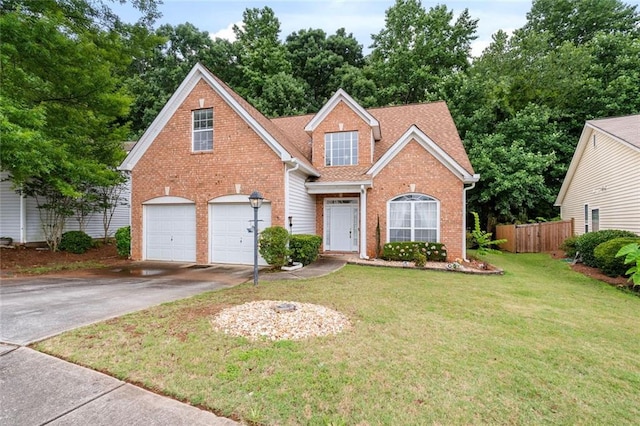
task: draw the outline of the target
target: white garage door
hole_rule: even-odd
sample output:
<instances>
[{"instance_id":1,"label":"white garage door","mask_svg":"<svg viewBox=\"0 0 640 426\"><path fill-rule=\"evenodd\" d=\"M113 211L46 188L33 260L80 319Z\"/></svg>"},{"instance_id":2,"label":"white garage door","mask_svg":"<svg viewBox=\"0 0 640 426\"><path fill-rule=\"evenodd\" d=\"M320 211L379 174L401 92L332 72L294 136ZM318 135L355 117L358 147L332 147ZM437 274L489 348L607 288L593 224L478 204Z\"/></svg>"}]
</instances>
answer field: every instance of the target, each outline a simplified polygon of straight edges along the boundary
<instances>
[{"instance_id":1,"label":"white garage door","mask_svg":"<svg viewBox=\"0 0 640 426\"><path fill-rule=\"evenodd\" d=\"M210 204L211 235L210 242L210 258L213 263L253 264L254 252L254 234L249 232L247 228L253 227L254 212L248 202L236 204L219 203ZM271 205L265 202L258 211L259 222L258 227L260 231L271 225ZM260 256L258 261L262 265L267 265Z\"/></svg>"},{"instance_id":2,"label":"white garage door","mask_svg":"<svg viewBox=\"0 0 640 426\"><path fill-rule=\"evenodd\" d=\"M178 204L174 205L145 205L145 259L150 260L181 261L196 262L196 238L195 205L191 204Z\"/></svg>"}]
</instances>

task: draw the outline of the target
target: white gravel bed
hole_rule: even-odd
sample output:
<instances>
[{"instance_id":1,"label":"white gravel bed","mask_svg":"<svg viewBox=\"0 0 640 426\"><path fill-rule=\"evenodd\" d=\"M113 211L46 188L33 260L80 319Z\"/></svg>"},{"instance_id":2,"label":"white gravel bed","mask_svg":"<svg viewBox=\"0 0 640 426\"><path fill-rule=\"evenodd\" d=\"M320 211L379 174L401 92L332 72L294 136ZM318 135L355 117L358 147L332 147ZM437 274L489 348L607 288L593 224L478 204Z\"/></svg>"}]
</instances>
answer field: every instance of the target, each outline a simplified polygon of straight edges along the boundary
<instances>
[{"instance_id":1,"label":"white gravel bed","mask_svg":"<svg viewBox=\"0 0 640 426\"><path fill-rule=\"evenodd\" d=\"M251 302L225 309L216 315L210 322L214 329L229 335L246 337L251 340L267 339L272 340L298 340L310 337L337 334L351 327L351 323L346 316L336 311L320 305L287 301L264 300ZM275 312L276 305L295 304L296 310L281 312Z\"/></svg>"}]
</instances>

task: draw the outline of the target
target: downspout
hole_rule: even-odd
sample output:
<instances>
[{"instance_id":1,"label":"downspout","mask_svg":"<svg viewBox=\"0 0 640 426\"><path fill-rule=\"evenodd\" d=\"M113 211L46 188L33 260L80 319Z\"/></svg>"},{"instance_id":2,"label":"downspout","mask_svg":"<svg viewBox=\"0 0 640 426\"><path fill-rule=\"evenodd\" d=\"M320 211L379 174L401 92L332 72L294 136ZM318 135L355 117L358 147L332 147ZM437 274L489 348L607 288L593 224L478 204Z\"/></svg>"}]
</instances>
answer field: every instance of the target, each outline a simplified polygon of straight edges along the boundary
<instances>
[{"instance_id":1,"label":"downspout","mask_svg":"<svg viewBox=\"0 0 640 426\"><path fill-rule=\"evenodd\" d=\"M462 249L463 259L467 261L466 234L466 227L467 213L466 209L467 191L473 189L475 186L477 181L474 181L470 186L464 187L463 194L463 203L462 207L463 215ZM478 177L479 179L479 175L473 175Z\"/></svg>"},{"instance_id":2,"label":"downspout","mask_svg":"<svg viewBox=\"0 0 640 426\"><path fill-rule=\"evenodd\" d=\"M366 189L364 185L361 185L360 190L361 195L360 200L361 200L360 213L360 259L369 259L366 252L367 244L367 235L366 228L367 230L366 212L367 200L366 193Z\"/></svg>"},{"instance_id":3,"label":"downspout","mask_svg":"<svg viewBox=\"0 0 640 426\"><path fill-rule=\"evenodd\" d=\"M285 184L285 192L284 196L285 200L285 212L283 220L287 220L288 217L291 216L290 211L290 173L295 171L299 169L300 164L294 156L289 162L296 165L290 169L286 169ZM285 222L285 229L287 224Z\"/></svg>"}]
</instances>

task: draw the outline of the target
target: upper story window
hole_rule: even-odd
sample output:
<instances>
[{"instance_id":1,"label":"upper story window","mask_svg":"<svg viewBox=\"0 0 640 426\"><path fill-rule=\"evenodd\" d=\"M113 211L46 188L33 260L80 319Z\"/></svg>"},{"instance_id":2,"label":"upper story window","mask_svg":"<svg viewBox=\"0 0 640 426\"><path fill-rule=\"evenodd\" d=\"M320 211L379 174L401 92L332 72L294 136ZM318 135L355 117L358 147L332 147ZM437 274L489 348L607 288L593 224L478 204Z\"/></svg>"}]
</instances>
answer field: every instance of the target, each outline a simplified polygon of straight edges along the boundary
<instances>
[{"instance_id":1,"label":"upper story window","mask_svg":"<svg viewBox=\"0 0 640 426\"><path fill-rule=\"evenodd\" d=\"M329 166L358 165L358 131L352 131L350 132L345 132L329 133L325 134L325 165Z\"/></svg>"},{"instance_id":2,"label":"upper story window","mask_svg":"<svg viewBox=\"0 0 640 426\"><path fill-rule=\"evenodd\" d=\"M206 108L206 109L193 110L193 152L204 151L209 151L213 150L213 108Z\"/></svg>"}]
</instances>

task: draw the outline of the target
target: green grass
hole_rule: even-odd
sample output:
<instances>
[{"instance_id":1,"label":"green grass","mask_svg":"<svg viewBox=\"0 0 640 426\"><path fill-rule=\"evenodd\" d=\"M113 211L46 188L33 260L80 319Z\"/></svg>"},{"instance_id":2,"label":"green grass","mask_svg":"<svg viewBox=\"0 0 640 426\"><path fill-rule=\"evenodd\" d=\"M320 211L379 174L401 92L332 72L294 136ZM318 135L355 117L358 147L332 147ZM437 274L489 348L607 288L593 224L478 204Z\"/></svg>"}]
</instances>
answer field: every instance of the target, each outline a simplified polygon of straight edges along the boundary
<instances>
[{"instance_id":1,"label":"green grass","mask_svg":"<svg viewBox=\"0 0 640 426\"><path fill-rule=\"evenodd\" d=\"M504 276L481 276L444 272L348 266L333 275L305 281L261 283L258 288L246 285L164 305L70 332L38 344L37 348L227 416L248 422L270 424L634 424L640 416L640 343L638 325L640 299L571 271L567 264L543 254L491 255L486 259L505 270ZM209 319L223 307L261 299L291 300L321 304L347 314L355 327L339 335L302 341L254 342L213 332Z\"/></svg>"}]
</instances>

